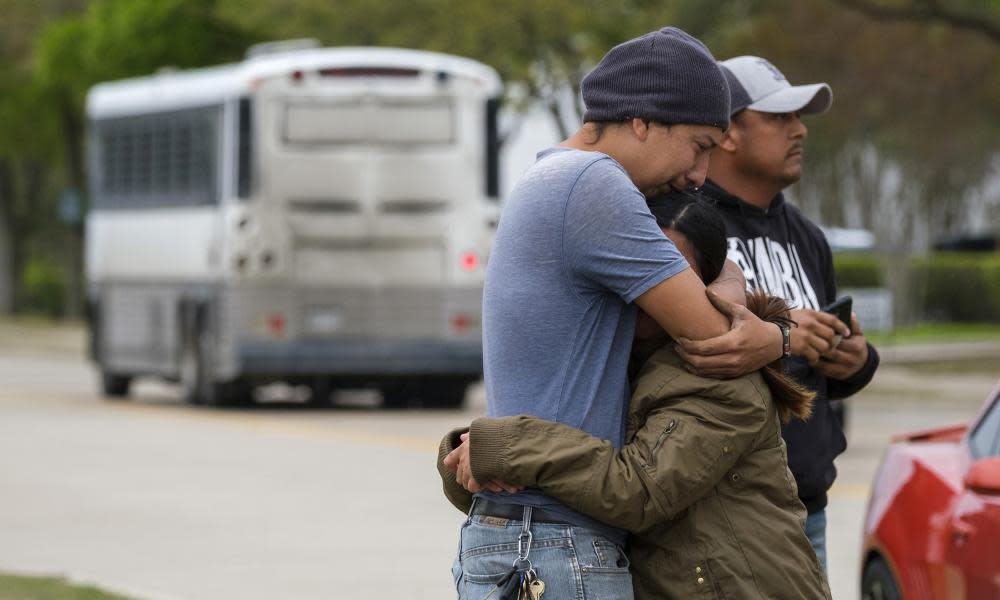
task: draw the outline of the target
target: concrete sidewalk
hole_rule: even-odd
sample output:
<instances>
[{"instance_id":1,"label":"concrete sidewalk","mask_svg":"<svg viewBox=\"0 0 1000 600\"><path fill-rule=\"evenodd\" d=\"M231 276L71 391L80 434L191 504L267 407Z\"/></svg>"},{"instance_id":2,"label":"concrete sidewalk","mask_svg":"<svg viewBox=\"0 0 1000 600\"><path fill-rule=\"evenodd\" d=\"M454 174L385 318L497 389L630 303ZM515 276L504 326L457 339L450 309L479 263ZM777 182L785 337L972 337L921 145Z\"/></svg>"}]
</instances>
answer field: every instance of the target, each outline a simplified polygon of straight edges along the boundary
<instances>
[{"instance_id":1,"label":"concrete sidewalk","mask_svg":"<svg viewBox=\"0 0 1000 600\"><path fill-rule=\"evenodd\" d=\"M902 364L928 362L940 362L996 358L1000 368L1000 340L978 340L970 341L919 343L885 346L877 346L881 361L885 364Z\"/></svg>"}]
</instances>

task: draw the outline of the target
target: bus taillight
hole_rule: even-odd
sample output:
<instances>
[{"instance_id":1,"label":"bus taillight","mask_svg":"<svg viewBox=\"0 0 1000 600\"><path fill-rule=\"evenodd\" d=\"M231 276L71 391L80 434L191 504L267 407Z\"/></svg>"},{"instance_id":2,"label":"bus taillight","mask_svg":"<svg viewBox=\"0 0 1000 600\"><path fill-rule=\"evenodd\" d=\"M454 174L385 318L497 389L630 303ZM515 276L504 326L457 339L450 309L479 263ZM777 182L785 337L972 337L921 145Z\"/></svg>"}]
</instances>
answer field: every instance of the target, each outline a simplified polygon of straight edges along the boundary
<instances>
[{"instance_id":1,"label":"bus taillight","mask_svg":"<svg viewBox=\"0 0 1000 600\"><path fill-rule=\"evenodd\" d=\"M454 314L451 320L451 327L454 332L461 333L467 330L470 324L468 317L462 313Z\"/></svg>"},{"instance_id":2,"label":"bus taillight","mask_svg":"<svg viewBox=\"0 0 1000 600\"><path fill-rule=\"evenodd\" d=\"M267 317L267 326L270 333L275 337L283 337L286 329L286 321L284 316L280 313L273 313Z\"/></svg>"},{"instance_id":3,"label":"bus taillight","mask_svg":"<svg viewBox=\"0 0 1000 600\"><path fill-rule=\"evenodd\" d=\"M466 251L460 255L460 265L463 270L468 271L473 271L479 267L480 261L478 254L473 251Z\"/></svg>"},{"instance_id":4,"label":"bus taillight","mask_svg":"<svg viewBox=\"0 0 1000 600\"><path fill-rule=\"evenodd\" d=\"M296 70L291 73L291 78L294 83L298 83L301 82L304 76L303 72L300 70Z\"/></svg>"}]
</instances>

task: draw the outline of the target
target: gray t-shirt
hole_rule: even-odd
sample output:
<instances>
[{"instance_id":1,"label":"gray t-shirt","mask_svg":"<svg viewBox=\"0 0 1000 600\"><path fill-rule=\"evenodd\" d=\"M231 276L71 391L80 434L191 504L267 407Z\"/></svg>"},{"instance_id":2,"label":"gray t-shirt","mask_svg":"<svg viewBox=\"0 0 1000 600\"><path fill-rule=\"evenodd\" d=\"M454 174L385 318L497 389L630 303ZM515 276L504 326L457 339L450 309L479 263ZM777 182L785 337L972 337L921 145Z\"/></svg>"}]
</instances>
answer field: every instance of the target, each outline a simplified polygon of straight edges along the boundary
<instances>
[{"instance_id":1,"label":"gray t-shirt","mask_svg":"<svg viewBox=\"0 0 1000 600\"><path fill-rule=\"evenodd\" d=\"M641 194L618 162L602 153L554 147L539 154L536 162L521 178L505 204L486 272L483 313L484 367L488 415L495 416L529 414L570 425L622 447L629 394L626 370L635 327L636 309L632 302L646 291L688 267L682 255L658 227ZM518 494L515 502L570 511L534 490ZM487 494L491 499L515 501L511 496Z\"/></svg>"}]
</instances>

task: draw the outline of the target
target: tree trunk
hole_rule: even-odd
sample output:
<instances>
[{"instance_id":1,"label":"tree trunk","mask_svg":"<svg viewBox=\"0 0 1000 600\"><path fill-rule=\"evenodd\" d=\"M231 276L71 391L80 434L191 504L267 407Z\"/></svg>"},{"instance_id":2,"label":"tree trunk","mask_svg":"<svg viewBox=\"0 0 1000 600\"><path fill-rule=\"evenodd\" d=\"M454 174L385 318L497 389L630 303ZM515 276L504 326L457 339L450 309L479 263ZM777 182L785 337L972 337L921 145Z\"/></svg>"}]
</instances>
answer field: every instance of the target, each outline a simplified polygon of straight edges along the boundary
<instances>
[{"instance_id":1,"label":"tree trunk","mask_svg":"<svg viewBox=\"0 0 1000 600\"><path fill-rule=\"evenodd\" d=\"M570 134L567 128L563 117L562 110L559 104L558 99L553 97L546 100L546 105L550 115L559 132L560 140L564 140L568 138Z\"/></svg>"},{"instance_id":2,"label":"tree trunk","mask_svg":"<svg viewBox=\"0 0 1000 600\"><path fill-rule=\"evenodd\" d=\"M83 222L68 224L69 231L62 253L62 261L65 279L64 316L68 318L80 318L83 313L84 298L83 265ZM62 122L66 146L67 168L70 185L77 193L81 203L80 210L81 220L84 215L86 191L86 175L84 167L83 142L83 125L79 116L69 100L65 98L62 109Z\"/></svg>"}]
</instances>

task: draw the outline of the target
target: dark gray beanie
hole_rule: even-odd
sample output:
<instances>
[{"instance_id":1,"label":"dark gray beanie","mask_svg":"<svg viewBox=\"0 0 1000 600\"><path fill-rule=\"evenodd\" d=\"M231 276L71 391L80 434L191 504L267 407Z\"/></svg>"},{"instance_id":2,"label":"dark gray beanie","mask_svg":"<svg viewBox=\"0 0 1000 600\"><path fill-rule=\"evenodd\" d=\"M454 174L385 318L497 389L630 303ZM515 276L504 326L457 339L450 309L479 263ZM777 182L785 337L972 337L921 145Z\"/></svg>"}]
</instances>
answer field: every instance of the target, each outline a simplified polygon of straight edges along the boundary
<instances>
[{"instance_id":1,"label":"dark gray beanie","mask_svg":"<svg viewBox=\"0 0 1000 600\"><path fill-rule=\"evenodd\" d=\"M725 78L712 55L703 43L678 28L667 27L614 46L582 81L582 96L587 109L584 116L584 122L622 121L632 118L642 118L668 124L690 124L714 126L724 130L728 128L730 112L730 92Z\"/></svg>"}]
</instances>

